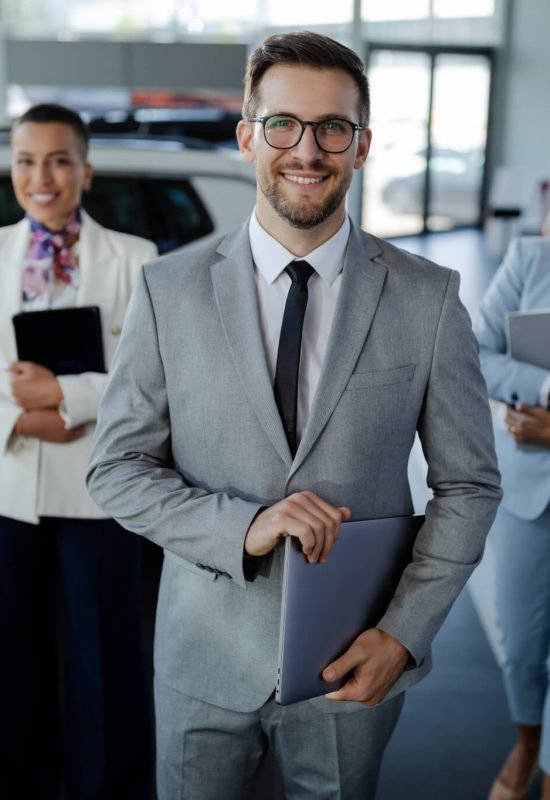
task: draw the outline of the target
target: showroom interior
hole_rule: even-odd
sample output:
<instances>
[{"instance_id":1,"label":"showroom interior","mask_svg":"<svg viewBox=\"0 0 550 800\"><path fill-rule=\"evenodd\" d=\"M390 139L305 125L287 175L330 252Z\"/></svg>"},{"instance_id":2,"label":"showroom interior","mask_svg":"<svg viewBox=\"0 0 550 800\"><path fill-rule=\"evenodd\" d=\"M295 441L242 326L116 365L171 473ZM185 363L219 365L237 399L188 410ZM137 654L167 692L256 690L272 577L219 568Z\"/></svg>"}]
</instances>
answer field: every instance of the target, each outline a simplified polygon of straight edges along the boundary
<instances>
[{"instance_id":1,"label":"showroom interior","mask_svg":"<svg viewBox=\"0 0 550 800\"><path fill-rule=\"evenodd\" d=\"M460 272L462 300L472 317L512 237L538 233L550 211L550 4L545 0L342 0L338 3L277 0L33 0L0 0L0 225L12 224L20 215L9 189L9 125L32 104L57 101L80 111L92 131L91 151L97 182L89 199L93 215L124 232L148 235L164 253L235 227L255 206L254 172L241 163L232 131L240 115L242 80L248 54L267 34L308 29L328 35L355 49L364 59L371 87L373 144L365 170L355 175L347 203L352 219L373 234ZM483 800L513 739L499 667L502 658L494 606L493 558L490 535L485 555L434 642L434 673L408 694L403 717L385 755L377 800ZM151 546L143 587L149 651L151 643L160 558ZM414 444L409 471L416 511L421 514L429 497L421 448ZM268 763L256 798L282 797L272 765ZM538 798L536 783L527 798Z\"/></svg>"}]
</instances>

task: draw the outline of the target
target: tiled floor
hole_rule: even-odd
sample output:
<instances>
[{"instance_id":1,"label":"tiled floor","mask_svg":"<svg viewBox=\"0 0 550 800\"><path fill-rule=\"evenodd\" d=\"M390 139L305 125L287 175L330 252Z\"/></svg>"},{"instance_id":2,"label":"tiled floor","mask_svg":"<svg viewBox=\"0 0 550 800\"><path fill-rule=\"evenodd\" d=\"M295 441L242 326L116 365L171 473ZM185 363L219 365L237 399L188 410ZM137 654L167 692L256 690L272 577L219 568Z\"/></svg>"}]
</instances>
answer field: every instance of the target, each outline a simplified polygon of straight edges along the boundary
<instances>
[{"instance_id":1,"label":"tiled floor","mask_svg":"<svg viewBox=\"0 0 550 800\"><path fill-rule=\"evenodd\" d=\"M408 237L392 240L394 244L404 249L456 270L461 274L461 298L471 314L475 311L482 295L498 265L499 258L488 246L483 233L476 229L467 229L463 230L412 237Z\"/></svg>"},{"instance_id":2,"label":"tiled floor","mask_svg":"<svg viewBox=\"0 0 550 800\"><path fill-rule=\"evenodd\" d=\"M513 731L509 718L500 674L475 612L468 591L463 591L434 642L434 670L428 678L408 693L402 717L385 755L377 800L486 800L491 784L512 744ZM529 795L530 800L537 797L536 785Z\"/></svg>"}]
</instances>

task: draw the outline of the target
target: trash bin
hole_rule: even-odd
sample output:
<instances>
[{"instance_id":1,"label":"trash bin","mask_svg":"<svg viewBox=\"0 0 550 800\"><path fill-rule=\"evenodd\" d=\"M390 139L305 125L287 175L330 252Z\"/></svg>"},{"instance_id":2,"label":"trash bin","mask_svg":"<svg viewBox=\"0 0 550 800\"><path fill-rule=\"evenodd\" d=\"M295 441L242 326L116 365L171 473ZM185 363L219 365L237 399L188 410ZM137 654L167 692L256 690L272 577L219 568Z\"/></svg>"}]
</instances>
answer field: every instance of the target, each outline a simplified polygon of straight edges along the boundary
<instances>
[{"instance_id":1,"label":"trash bin","mask_svg":"<svg viewBox=\"0 0 550 800\"><path fill-rule=\"evenodd\" d=\"M519 218L523 210L517 207L497 207L489 210L485 221L484 230L486 246L487 252L498 260L502 259L505 252L511 239L519 234Z\"/></svg>"}]
</instances>

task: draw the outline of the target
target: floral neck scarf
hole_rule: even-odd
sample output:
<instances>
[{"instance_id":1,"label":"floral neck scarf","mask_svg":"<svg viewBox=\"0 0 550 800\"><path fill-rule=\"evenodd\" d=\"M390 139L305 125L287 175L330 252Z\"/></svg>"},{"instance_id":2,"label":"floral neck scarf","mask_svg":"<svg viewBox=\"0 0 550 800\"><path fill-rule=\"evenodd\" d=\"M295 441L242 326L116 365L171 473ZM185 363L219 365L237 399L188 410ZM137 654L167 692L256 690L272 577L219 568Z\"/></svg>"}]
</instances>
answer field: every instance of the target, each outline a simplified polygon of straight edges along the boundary
<instances>
[{"instance_id":1,"label":"floral neck scarf","mask_svg":"<svg viewBox=\"0 0 550 800\"><path fill-rule=\"evenodd\" d=\"M25 259L23 273L23 301L32 301L37 297L48 293L52 283L57 282L68 286L73 284L76 274L77 262L70 250L78 239L81 226L81 215L79 207L71 215L64 228L60 231L52 231L29 216L31 231L30 245Z\"/></svg>"}]
</instances>

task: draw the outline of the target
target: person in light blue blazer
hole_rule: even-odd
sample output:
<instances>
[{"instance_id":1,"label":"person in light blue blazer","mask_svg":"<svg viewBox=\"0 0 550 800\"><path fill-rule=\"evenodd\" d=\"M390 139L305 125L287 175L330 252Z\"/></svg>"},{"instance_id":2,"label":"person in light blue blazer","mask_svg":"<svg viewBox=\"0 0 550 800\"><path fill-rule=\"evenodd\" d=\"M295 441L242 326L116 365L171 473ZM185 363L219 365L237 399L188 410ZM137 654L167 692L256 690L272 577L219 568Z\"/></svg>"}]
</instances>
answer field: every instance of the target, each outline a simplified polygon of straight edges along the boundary
<instances>
[{"instance_id":1,"label":"person in light blue blazer","mask_svg":"<svg viewBox=\"0 0 550 800\"><path fill-rule=\"evenodd\" d=\"M514 240L484 297L474 326L480 345L480 358L490 397L503 403L495 415L495 438L504 495L494 526L494 539L496 563L497 609L505 657L503 671L510 712L517 729L517 741L491 788L490 800L519 800L525 796L539 764L543 772L541 800L550 800L550 697L549 684L550 648L550 413L549 409L550 373L539 367L513 359L507 353L506 312L550 308L550 238L531 236Z\"/></svg>"}]
</instances>

